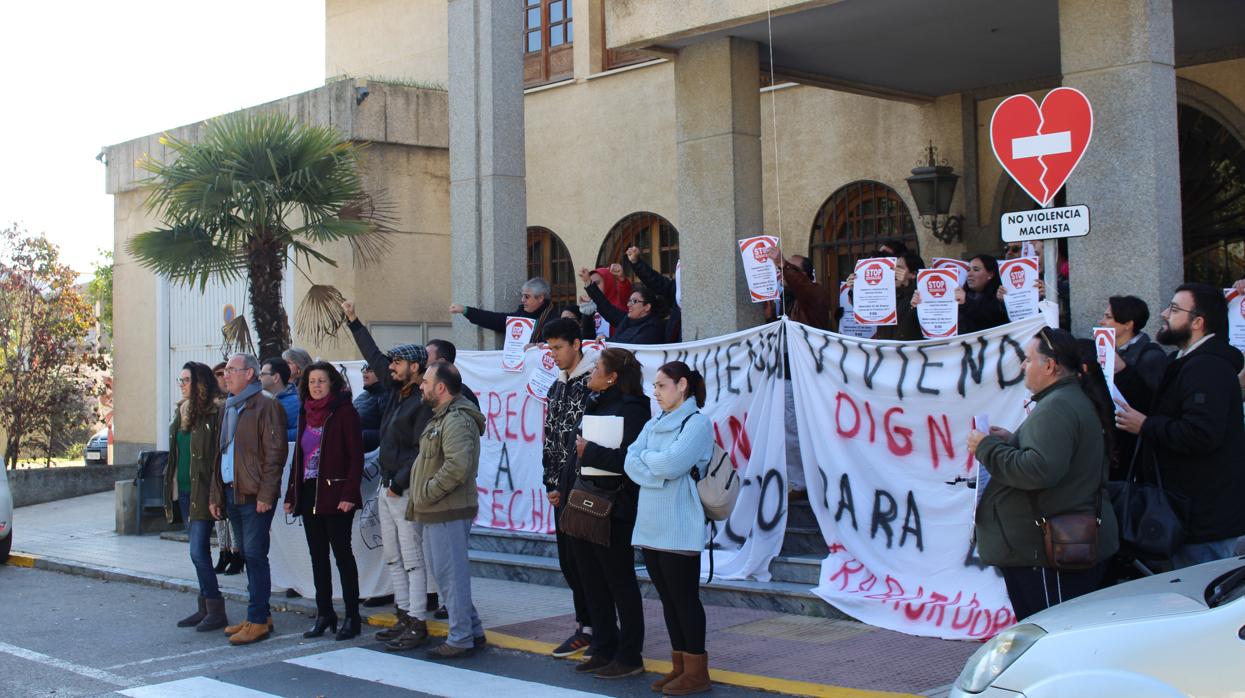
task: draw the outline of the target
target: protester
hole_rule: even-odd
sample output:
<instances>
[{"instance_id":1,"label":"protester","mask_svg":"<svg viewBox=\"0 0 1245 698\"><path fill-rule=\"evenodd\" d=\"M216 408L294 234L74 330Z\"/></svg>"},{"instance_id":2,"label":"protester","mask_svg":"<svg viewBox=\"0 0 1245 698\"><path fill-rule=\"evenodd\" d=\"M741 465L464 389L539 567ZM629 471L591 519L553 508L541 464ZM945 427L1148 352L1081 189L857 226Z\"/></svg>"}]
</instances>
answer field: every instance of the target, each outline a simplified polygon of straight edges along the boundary
<instances>
[{"instance_id":1,"label":"protester","mask_svg":"<svg viewBox=\"0 0 1245 698\"><path fill-rule=\"evenodd\" d=\"M700 555L706 544L705 518L692 470L703 471L713 451L713 429L709 419L697 410L705 404L705 385L703 377L680 360L662 365L654 383L654 397L663 412L649 421L627 451L624 471L640 488L637 516L632 543L642 549L645 565L661 600L672 649L673 670L652 685L652 690L670 695L682 695L710 690L705 644L706 628L705 612L699 597Z\"/></svg>"},{"instance_id":2,"label":"protester","mask_svg":"<svg viewBox=\"0 0 1245 698\"><path fill-rule=\"evenodd\" d=\"M794 321L823 330L830 330L831 296L824 286L814 279L814 270L811 260L804 256L796 255L784 259L778 247L769 247L766 252L769 258L780 271L780 276L783 287L784 303L783 313Z\"/></svg>"},{"instance_id":3,"label":"protester","mask_svg":"<svg viewBox=\"0 0 1245 698\"><path fill-rule=\"evenodd\" d=\"M887 239L880 244L874 256L883 257L902 257L910 251L904 242L897 239Z\"/></svg>"},{"instance_id":4,"label":"protester","mask_svg":"<svg viewBox=\"0 0 1245 698\"><path fill-rule=\"evenodd\" d=\"M1120 429L1140 436L1139 468L1157 464L1165 491L1188 502L1183 543L1170 559L1175 569L1233 556L1237 537L1245 534L1245 459L1245 429L1237 377L1245 363L1240 352L1227 343L1227 304L1221 291L1204 283L1187 283L1178 287L1170 304L1161 313L1162 321L1156 340L1179 350L1163 375L1147 413L1132 406L1119 406L1116 422Z\"/></svg>"},{"instance_id":5,"label":"protester","mask_svg":"<svg viewBox=\"0 0 1245 698\"><path fill-rule=\"evenodd\" d=\"M1000 569L1018 621L1044 609L1100 588L1107 560L1119 549L1117 522L1104 489L1112 446L1111 431L1112 408L1098 363L1082 364L1075 339L1064 330L1044 328L1027 345L1024 366L1025 387L1033 393L1034 408L1014 434L1000 427L991 427L989 436L973 429L969 434L968 447L990 476L977 504L975 533L981 561ZM1060 569L1047 557L1041 522L1057 515L1095 512L1098 520L1096 564L1087 569Z\"/></svg>"},{"instance_id":6,"label":"protester","mask_svg":"<svg viewBox=\"0 0 1245 698\"><path fill-rule=\"evenodd\" d=\"M449 340L434 338L427 343L426 348L429 364L439 361L443 361L450 364L454 364L456 359L456 346ZM462 395L479 409L478 395L463 382Z\"/></svg>"},{"instance_id":7,"label":"protester","mask_svg":"<svg viewBox=\"0 0 1245 698\"><path fill-rule=\"evenodd\" d=\"M624 466L627 449L636 438L651 415L649 399L643 394L641 365L632 353L622 348L608 348L600 353L586 386L593 392L583 416L611 417L622 421L622 438L618 447L609 447L579 436L575 443L580 476L576 484L612 500L608 546L575 538L571 542L590 616L595 646L593 656L575 667L577 672L595 674L598 678L611 679L643 673L642 649L644 636L643 606L635 571L634 550L631 542L638 500L638 486L625 475Z\"/></svg>"},{"instance_id":8,"label":"protester","mask_svg":"<svg viewBox=\"0 0 1245 698\"><path fill-rule=\"evenodd\" d=\"M228 518L214 522L219 552L219 558L214 570L217 574L234 575L241 573L245 563L240 545L242 540L239 525L236 520ZM228 393L225 383L225 372L226 362L222 361L215 365L212 370L218 387L218 392L222 400Z\"/></svg>"},{"instance_id":9,"label":"protester","mask_svg":"<svg viewBox=\"0 0 1245 698\"><path fill-rule=\"evenodd\" d=\"M421 526L431 557L430 562L448 610L449 630L444 643L428 651L428 658L449 659L469 656L486 642L483 626L472 602L470 568L468 555L470 528L478 509L476 481L480 451L480 438L484 431L484 415L462 395L463 386L460 374L454 365L439 361L429 365L421 384L422 400L433 409L433 415L423 432L418 456L412 469L410 487L412 493L406 516Z\"/></svg>"},{"instance_id":10,"label":"protester","mask_svg":"<svg viewBox=\"0 0 1245 698\"><path fill-rule=\"evenodd\" d=\"M682 341L681 328L681 309L680 296L677 281L658 272L646 263L639 247L632 245L625 250L626 260L641 283L654 295L661 307L669 309L669 316L665 324L665 343L676 343Z\"/></svg>"},{"instance_id":11,"label":"protester","mask_svg":"<svg viewBox=\"0 0 1245 698\"><path fill-rule=\"evenodd\" d=\"M1126 372L1137 372L1151 392L1157 389L1166 368L1171 361L1166 352L1143 331L1150 317L1148 306L1143 300L1134 296L1113 296L1108 299L1108 305L1101 320L1103 326L1115 329L1116 352L1123 365L1116 365L1116 378ZM1139 403L1129 400L1133 404Z\"/></svg>"},{"instance_id":12,"label":"protester","mask_svg":"<svg viewBox=\"0 0 1245 698\"><path fill-rule=\"evenodd\" d=\"M189 552L199 585L198 610L177 622L177 627L192 627L201 632L221 629L228 624L224 602L212 564L210 545L213 519L209 510L212 470L219 446L216 437L218 415L223 399L210 369L202 363L188 362L182 367L178 382L182 395L169 429L169 465L165 471L165 509L168 522L173 523L173 506L178 507L189 537Z\"/></svg>"},{"instance_id":13,"label":"protester","mask_svg":"<svg viewBox=\"0 0 1245 698\"><path fill-rule=\"evenodd\" d=\"M555 522L559 519L568 493L575 478L573 452L577 431L591 392L587 384L594 367L594 360L585 360L581 350L581 338L578 325L572 321L559 318L546 327L543 337L560 372L547 394L542 457L544 483L549 500L555 510ZM555 523L555 532L560 568L571 592L577 627L570 637L552 651L554 657L567 657L586 650L592 642L592 629L589 611L570 539Z\"/></svg>"},{"instance_id":14,"label":"protester","mask_svg":"<svg viewBox=\"0 0 1245 698\"><path fill-rule=\"evenodd\" d=\"M359 418L362 431L363 447L365 452L369 453L377 448L379 444L379 429L384 407L384 402L387 396L385 386L370 365L365 365L361 371L363 390L353 399L353 406Z\"/></svg>"},{"instance_id":15,"label":"protester","mask_svg":"<svg viewBox=\"0 0 1245 698\"><path fill-rule=\"evenodd\" d=\"M271 524L288 450L285 428L285 416L280 404L264 393L258 379L259 363L252 355L236 354L227 361L226 384L230 394L223 409L219 434L220 451L214 465L210 510L213 518L220 519L225 511L239 520L248 582L249 605L245 622L224 628L233 645L248 644L266 638L273 630L270 606L271 579L268 557Z\"/></svg>"},{"instance_id":16,"label":"protester","mask_svg":"<svg viewBox=\"0 0 1245 698\"><path fill-rule=\"evenodd\" d=\"M924 338L922 333L916 308L919 303L915 301L917 287L916 282L917 272L925 268L925 263L915 252L907 251L896 258L895 274L896 296L896 325L878 327L873 338L906 341L917 341Z\"/></svg>"},{"instance_id":17,"label":"protester","mask_svg":"<svg viewBox=\"0 0 1245 698\"><path fill-rule=\"evenodd\" d=\"M315 362L306 367L299 389L301 404L294 452L284 503L285 513L301 518L312 564L317 614L313 627L302 634L304 638L320 637L330 628L338 641L355 638L361 631L358 570L351 546L354 512L362 503L360 488L364 455L359 417L352 405L346 381L331 363ZM345 609L345 621L339 631L333 604L333 580L329 562L330 549L336 563Z\"/></svg>"},{"instance_id":18,"label":"protester","mask_svg":"<svg viewBox=\"0 0 1245 698\"><path fill-rule=\"evenodd\" d=\"M304 370L313 362L313 358L306 350L296 347L292 347L282 352L281 358L286 362L289 369L289 376L286 382L297 387L301 381Z\"/></svg>"},{"instance_id":19,"label":"protester","mask_svg":"<svg viewBox=\"0 0 1245 698\"><path fill-rule=\"evenodd\" d=\"M271 357L262 361L259 377L262 388L279 401L287 417L286 432L288 441L293 442L297 438L298 419L300 408L300 399L297 381L291 381L291 375L290 365L284 360L278 357Z\"/></svg>"},{"instance_id":20,"label":"protester","mask_svg":"<svg viewBox=\"0 0 1245 698\"><path fill-rule=\"evenodd\" d=\"M593 275L585 268L580 270L580 276L584 283L589 297L596 305L597 311L611 326L611 342L626 344L660 344L664 339L664 329L656 306L657 300L654 294L642 287L632 291L626 303L627 308L625 312L618 309L608 300L599 285L592 280Z\"/></svg>"},{"instance_id":21,"label":"protester","mask_svg":"<svg viewBox=\"0 0 1245 698\"><path fill-rule=\"evenodd\" d=\"M529 318L535 320L535 326L532 334L533 340L542 336L543 327L550 321L556 319L553 309L549 284L542 277L532 277L521 288L521 305L511 313L492 311L456 304L449 305L449 312L453 314L462 314L472 324L501 333L505 331L505 324L507 316L516 316Z\"/></svg>"},{"instance_id":22,"label":"protester","mask_svg":"<svg viewBox=\"0 0 1245 698\"><path fill-rule=\"evenodd\" d=\"M574 321L581 326L581 336L585 338L605 338L597 336L595 321L593 315L585 314L580 307L573 305L569 305L562 308L559 314L560 318L568 319ZM595 304L590 304L595 315Z\"/></svg>"},{"instance_id":23,"label":"protester","mask_svg":"<svg viewBox=\"0 0 1245 698\"><path fill-rule=\"evenodd\" d=\"M1008 318L1004 305L998 298L998 291L1001 285L999 278L997 260L990 255L980 254L971 258L966 287L956 290L956 299L959 304L958 317L958 332L962 335L1007 324Z\"/></svg>"},{"instance_id":24,"label":"protester","mask_svg":"<svg viewBox=\"0 0 1245 698\"><path fill-rule=\"evenodd\" d=\"M379 428L378 461L380 472L380 494L377 499L383 551L393 590L398 622L392 627L378 632L376 638L387 643L388 651L406 651L422 645L428 638L426 622L429 605L436 607L428 597L429 567L426 563L421 527L411 525L406 519L410 498L408 491L411 468L419 452L421 433L431 417L431 407L423 404L419 388L429 362L427 350L419 344L400 344L390 349L387 355L380 351L370 333L357 316L354 301L346 299L341 306L359 351L377 376L385 375L386 395Z\"/></svg>"},{"instance_id":25,"label":"protester","mask_svg":"<svg viewBox=\"0 0 1245 698\"><path fill-rule=\"evenodd\" d=\"M630 280L623 276L623 270L620 264L616 263L606 267L600 267L590 271L590 281L599 287L611 306L621 312L625 312L628 308L628 302L634 289Z\"/></svg>"}]
</instances>

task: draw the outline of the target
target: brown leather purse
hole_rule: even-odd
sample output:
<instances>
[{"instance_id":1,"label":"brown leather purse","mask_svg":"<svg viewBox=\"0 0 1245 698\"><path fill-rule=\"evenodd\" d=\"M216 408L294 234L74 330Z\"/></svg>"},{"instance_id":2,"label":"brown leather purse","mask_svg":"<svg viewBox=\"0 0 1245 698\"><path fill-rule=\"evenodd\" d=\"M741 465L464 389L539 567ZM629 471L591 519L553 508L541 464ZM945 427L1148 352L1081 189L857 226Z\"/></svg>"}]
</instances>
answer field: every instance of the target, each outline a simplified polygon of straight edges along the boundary
<instances>
[{"instance_id":1,"label":"brown leather purse","mask_svg":"<svg viewBox=\"0 0 1245 698\"><path fill-rule=\"evenodd\" d=\"M561 512L558 523L563 533L569 536L599 545L608 547L610 542L611 522L611 514L617 492L593 486L579 478L568 495L566 505Z\"/></svg>"},{"instance_id":2,"label":"brown leather purse","mask_svg":"<svg viewBox=\"0 0 1245 698\"><path fill-rule=\"evenodd\" d=\"M1103 493L1106 483L1106 467L1103 471L1103 481L1098 489L1094 512L1072 512L1050 516L1043 515L1040 510L1037 493L1032 491L1028 493L1035 517L1035 522L1042 530L1046 559L1049 566L1058 570L1083 570L1093 568L1098 562L1098 538L1101 521Z\"/></svg>"}]
</instances>

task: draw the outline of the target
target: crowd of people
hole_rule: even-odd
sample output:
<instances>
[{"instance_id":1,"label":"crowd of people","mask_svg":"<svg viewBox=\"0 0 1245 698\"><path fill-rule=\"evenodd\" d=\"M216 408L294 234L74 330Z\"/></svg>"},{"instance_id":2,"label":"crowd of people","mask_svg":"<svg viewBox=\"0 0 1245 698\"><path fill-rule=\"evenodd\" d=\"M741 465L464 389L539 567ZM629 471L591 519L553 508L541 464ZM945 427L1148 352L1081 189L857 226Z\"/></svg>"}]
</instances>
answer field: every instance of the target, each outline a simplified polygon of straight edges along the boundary
<instances>
[{"instance_id":1,"label":"crowd of people","mask_svg":"<svg viewBox=\"0 0 1245 698\"><path fill-rule=\"evenodd\" d=\"M358 572L351 546L352 523L360 505L364 453L376 450L381 479L377 510L398 623L376 635L390 652L409 651L429 643L428 618L440 610L449 621L448 639L428 652L435 659L468 656L486 643L472 599L467 540L477 511L475 483L484 416L454 364L457 349L445 339L380 349L348 300L341 307L365 365L361 392L353 394L339 369L296 348L264 361L239 353L214 369L191 361L180 373L181 398L171 424L167 500L186 522L200 592L198 610L177 623L203 632L224 628L232 644L250 644L271 634L269 535L287 456L293 450L283 502L285 515L301 518L313 572L317 616L304 636L349 639L361 633ZM1108 298L1101 324L1115 329L1114 399L1091 342L1056 328L1044 328L1025 346L1024 377L1033 408L1014 434L999 427L969 433L968 446L989 478L978 498L975 535L981 560L1000 569L1018 619L1121 578L1119 560L1135 560L1153 568L1177 568L1233 555L1245 533L1245 415L1245 358L1227 342L1227 306L1220 290L1190 282L1176 289L1154 341L1143 330L1151 316L1145 301L1129 295ZM449 308L479 326L502 332L508 314L532 318L560 373L547 394L542 451L543 481L554 512L559 564L572 594L575 625L554 656L585 655L574 670L610 680L643 672L644 615L634 561L638 547L663 608L674 669L652 685L653 691L682 695L709 690L704 611L699 598L700 558L707 536L695 480L713 452L713 427L702 412L706 386L700 374L677 360L659 368L652 392L660 411L652 416L636 355L619 345L585 356L583 341L605 337L621 345L675 342L681 334L677 282L651 270L635 247L626 250L628 265L644 284L632 284L620 264L580 272L586 296L583 304L554 311L548 283L535 277L523 285L520 306L511 314L455 305ZM1124 531L1133 512L1113 510L1112 483L1161 481L1184 526L1181 542L1161 560L1131 548ZM833 295L817 279L810 259L768 250L782 283L782 299L766 310L824 330L835 327ZM965 287L957 291L961 334L1007 323L996 257L981 254L970 257ZM877 337L905 341L920 339L913 280L925 261L896 241L887 241L876 254L895 257L898 322ZM246 570L250 599L244 621L230 625L216 576ZM619 442L603 444L587 424L617 419ZM331 557L341 579L344 619L333 608ZM610 512L603 522L583 519L584 502ZM209 540L215 524L221 557L213 568Z\"/></svg>"}]
</instances>

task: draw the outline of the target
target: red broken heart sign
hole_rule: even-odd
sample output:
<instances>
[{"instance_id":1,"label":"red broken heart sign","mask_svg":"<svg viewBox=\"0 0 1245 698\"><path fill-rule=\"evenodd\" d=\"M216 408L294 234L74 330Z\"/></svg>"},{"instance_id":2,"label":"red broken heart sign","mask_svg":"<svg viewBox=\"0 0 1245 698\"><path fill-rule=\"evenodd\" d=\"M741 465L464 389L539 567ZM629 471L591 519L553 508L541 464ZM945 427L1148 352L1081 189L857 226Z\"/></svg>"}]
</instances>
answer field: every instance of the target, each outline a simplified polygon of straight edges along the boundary
<instances>
[{"instance_id":1,"label":"red broken heart sign","mask_svg":"<svg viewBox=\"0 0 1245 698\"><path fill-rule=\"evenodd\" d=\"M992 115L990 129L992 146L997 159L1010 176L1041 206L1047 207L1065 183L1083 155L1090 141L1093 128L1093 114L1088 99L1077 89L1060 86L1048 93L1040 106L1028 95L1014 95L1001 102Z\"/></svg>"}]
</instances>

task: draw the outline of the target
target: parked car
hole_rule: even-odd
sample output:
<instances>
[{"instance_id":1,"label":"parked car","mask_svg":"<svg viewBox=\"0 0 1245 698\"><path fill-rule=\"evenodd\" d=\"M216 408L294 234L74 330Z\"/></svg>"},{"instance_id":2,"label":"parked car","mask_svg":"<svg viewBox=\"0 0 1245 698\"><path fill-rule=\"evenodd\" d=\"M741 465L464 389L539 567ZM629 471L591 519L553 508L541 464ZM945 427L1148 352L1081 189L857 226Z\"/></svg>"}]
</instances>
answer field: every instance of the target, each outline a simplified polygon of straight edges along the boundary
<instances>
[{"instance_id":1,"label":"parked car","mask_svg":"<svg viewBox=\"0 0 1245 698\"><path fill-rule=\"evenodd\" d=\"M84 453L85 464L88 465L96 464L101 465L107 465L108 453L108 429L104 428L94 434L87 443Z\"/></svg>"},{"instance_id":2,"label":"parked car","mask_svg":"<svg viewBox=\"0 0 1245 698\"><path fill-rule=\"evenodd\" d=\"M949 695L958 698L1082 698L1114 696L1133 698L1224 698L1242 696L1245 676L1245 556L1230 558L1125 583L1068 601L1033 615L989 640L969 660Z\"/></svg>"},{"instance_id":3,"label":"parked car","mask_svg":"<svg viewBox=\"0 0 1245 698\"><path fill-rule=\"evenodd\" d=\"M7 470L0 461L0 564L7 562L10 554L12 542L12 534L13 502L7 479Z\"/></svg>"}]
</instances>

